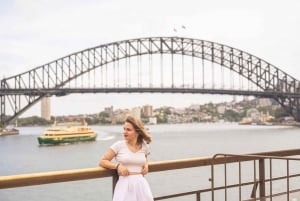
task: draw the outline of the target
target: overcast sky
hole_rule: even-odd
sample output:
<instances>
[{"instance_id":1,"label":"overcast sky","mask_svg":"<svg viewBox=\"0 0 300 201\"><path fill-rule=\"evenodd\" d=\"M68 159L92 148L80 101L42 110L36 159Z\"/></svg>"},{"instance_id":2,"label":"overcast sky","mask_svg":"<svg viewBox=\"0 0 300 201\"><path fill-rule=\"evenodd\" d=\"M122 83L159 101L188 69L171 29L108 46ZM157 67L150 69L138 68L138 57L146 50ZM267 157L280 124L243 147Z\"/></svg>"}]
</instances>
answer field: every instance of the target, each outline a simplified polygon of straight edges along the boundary
<instances>
[{"instance_id":1,"label":"overcast sky","mask_svg":"<svg viewBox=\"0 0 300 201\"><path fill-rule=\"evenodd\" d=\"M207 1L199 0L184 1L174 0L153 0L149 1L139 0L39 0L0 0L0 60L1 78L15 75L80 50L111 42L128 39L153 36L181 36L213 41L237 48L259 57L274 65L299 80L300 76L299 66L300 62L300 0L294 0L211 0ZM71 95L64 97L52 97L52 115L59 115L66 114L92 113L100 111L105 107L112 105L116 108L130 108L150 103L156 107L165 105L169 105L177 107L213 101L232 100L231 96L172 94L86 94L84 95ZM40 115L40 104L38 104L22 115ZM187 29L179 29L183 24ZM178 31L174 32L175 27Z\"/></svg>"}]
</instances>

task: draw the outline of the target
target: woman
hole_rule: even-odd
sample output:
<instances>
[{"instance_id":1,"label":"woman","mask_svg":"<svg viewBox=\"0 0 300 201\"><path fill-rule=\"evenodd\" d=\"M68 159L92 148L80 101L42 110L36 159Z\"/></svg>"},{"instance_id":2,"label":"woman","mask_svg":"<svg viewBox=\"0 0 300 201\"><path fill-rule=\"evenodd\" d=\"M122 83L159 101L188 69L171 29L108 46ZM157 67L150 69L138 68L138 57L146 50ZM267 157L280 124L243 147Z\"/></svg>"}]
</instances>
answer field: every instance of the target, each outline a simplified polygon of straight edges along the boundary
<instances>
[{"instance_id":1,"label":"woman","mask_svg":"<svg viewBox=\"0 0 300 201\"><path fill-rule=\"evenodd\" d=\"M115 142L103 156L100 161L99 165L105 168L112 169L116 169L118 173L119 179L116 185L113 197L113 201L153 201L153 198L151 190L147 181L143 176L148 173L148 166L147 157L149 154L149 149L148 145L151 141L151 136L150 136L140 120L132 117L129 115L125 121L123 129L124 140ZM116 162L111 162L114 157Z\"/></svg>"}]
</instances>

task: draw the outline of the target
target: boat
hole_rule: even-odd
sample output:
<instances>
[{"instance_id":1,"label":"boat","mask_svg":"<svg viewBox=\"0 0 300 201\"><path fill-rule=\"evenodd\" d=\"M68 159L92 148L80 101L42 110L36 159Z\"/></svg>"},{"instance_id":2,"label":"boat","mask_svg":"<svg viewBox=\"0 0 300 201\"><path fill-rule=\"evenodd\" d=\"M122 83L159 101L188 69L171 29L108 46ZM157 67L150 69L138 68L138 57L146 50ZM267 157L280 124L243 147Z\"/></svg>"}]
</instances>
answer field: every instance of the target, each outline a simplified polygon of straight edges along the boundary
<instances>
[{"instance_id":1,"label":"boat","mask_svg":"<svg viewBox=\"0 0 300 201\"><path fill-rule=\"evenodd\" d=\"M0 129L0 136L9 135L15 135L19 134L19 130L15 128L4 128Z\"/></svg>"},{"instance_id":2,"label":"boat","mask_svg":"<svg viewBox=\"0 0 300 201\"><path fill-rule=\"evenodd\" d=\"M89 141L95 141L97 136L96 132L91 129L87 124L85 121L84 124L80 126L74 126L62 127L56 126L56 121L53 126L45 130L43 134L37 138L40 145L54 145L66 143L84 142Z\"/></svg>"}]
</instances>

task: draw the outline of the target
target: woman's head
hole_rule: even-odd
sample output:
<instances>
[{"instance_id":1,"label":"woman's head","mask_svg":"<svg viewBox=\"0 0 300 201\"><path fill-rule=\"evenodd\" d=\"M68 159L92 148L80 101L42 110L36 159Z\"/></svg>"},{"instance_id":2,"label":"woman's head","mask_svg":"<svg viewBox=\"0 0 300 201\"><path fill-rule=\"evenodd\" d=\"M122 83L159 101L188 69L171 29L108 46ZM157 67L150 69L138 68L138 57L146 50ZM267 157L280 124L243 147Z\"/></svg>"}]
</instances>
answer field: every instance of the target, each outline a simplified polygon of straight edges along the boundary
<instances>
[{"instance_id":1,"label":"woman's head","mask_svg":"<svg viewBox=\"0 0 300 201\"><path fill-rule=\"evenodd\" d=\"M147 142L148 143L150 143L152 139L151 140L151 136L144 127L144 126L140 119L135 118L131 116L128 116L125 121L125 123L127 123L131 124L138 135L137 142L142 144L143 140Z\"/></svg>"}]
</instances>

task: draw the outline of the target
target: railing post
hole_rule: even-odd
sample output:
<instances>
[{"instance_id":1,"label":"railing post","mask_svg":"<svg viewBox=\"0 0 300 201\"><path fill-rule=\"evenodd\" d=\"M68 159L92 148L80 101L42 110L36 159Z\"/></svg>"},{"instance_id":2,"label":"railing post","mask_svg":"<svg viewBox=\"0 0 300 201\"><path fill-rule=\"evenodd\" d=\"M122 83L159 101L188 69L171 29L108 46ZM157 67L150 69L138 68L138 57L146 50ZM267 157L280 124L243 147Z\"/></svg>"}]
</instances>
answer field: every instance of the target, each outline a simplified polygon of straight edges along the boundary
<instances>
[{"instance_id":1,"label":"railing post","mask_svg":"<svg viewBox=\"0 0 300 201\"><path fill-rule=\"evenodd\" d=\"M113 173L112 180L112 196L113 196L115 188L117 182L119 177L117 173L117 171L114 175Z\"/></svg>"},{"instance_id":2,"label":"railing post","mask_svg":"<svg viewBox=\"0 0 300 201\"><path fill-rule=\"evenodd\" d=\"M259 181L260 199L261 201L265 201L265 160L263 159L259 159Z\"/></svg>"},{"instance_id":3,"label":"railing post","mask_svg":"<svg viewBox=\"0 0 300 201\"><path fill-rule=\"evenodd\" d=\"M196 194L196 201L201 201L200 193L198 191Z\"/></svg>"}]
</instances>

